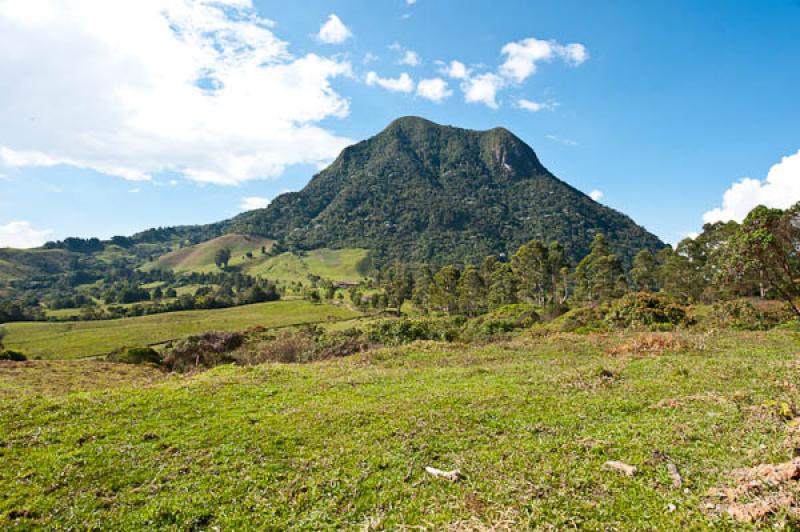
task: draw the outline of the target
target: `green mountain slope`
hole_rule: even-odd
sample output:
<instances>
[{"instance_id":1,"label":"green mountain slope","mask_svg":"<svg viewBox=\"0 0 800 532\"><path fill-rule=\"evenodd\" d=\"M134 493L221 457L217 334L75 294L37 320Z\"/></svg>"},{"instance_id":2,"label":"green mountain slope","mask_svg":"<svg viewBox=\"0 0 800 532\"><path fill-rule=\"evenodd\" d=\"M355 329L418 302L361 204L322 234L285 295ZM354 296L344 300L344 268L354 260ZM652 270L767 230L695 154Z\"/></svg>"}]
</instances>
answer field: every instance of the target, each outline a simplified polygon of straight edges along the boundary
<instances>
[{"instance_id":1,"label":"green mountain slope","mask_svg":"<svg viewBox=\"0 0 800 532\"><path fill-rule=\"evenodd\" d=\"M191 246L181 248L161 256L154 261L143 266L144 270L155 269L172 270L178 272L211 272L218 271L215 261L215 257L218 251L225 248L231 251L231 256L229 265L234 268L245 267L251 262L262 256L262 248L268 251L274 246L274 241L266 238L239 234L228 234ZM248 253L252 254L252 258L248 257Z\"/></svg>"},{"instance_id":2,"label":"green mountain slope","mask_svg":"<svg viewBox=\"0 0 800 532\"><path fill-rule=\"evenodd\" d=\"M247 212L232 220L231 229L280 240L291 249L302 249L362 247L370 249L378 263L388 260L437 263L479 261L486 255L513 252L519 245L532 239L559 240L576 262L587 253L595 232L604 232L614 248L628 262L642 248L659 249L664 243L623 214L600 204L555 177L543 166L531 148L507 130L499 128L481 132L439 125L417 117L400 118L378 135L345 149L332 165L313 178L303 190L278 196L266 209Z\"/></svg>"}]
</instances>

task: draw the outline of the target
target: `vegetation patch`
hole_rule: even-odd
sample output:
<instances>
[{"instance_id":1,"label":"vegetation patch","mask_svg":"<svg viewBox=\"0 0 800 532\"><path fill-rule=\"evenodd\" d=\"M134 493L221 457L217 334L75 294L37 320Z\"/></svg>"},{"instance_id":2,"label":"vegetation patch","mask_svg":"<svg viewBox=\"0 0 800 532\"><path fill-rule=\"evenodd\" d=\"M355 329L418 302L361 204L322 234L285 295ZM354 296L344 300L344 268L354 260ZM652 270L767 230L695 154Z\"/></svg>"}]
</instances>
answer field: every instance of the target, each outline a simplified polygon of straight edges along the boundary
<instances>
[{"instance_id":1,"label":"vegetation patch","mask_svg":"<svg viewBox=\"0 0 800 532\"><path fill-rule=\"evenodd\" d=\"M660 294L643 292L627 294L613 304L608 313L606 319L613 326L619 328L643 328L656 329L671 328L688 324L685 307L677 304L668 297Z\"/></svg>"}]
</instances>

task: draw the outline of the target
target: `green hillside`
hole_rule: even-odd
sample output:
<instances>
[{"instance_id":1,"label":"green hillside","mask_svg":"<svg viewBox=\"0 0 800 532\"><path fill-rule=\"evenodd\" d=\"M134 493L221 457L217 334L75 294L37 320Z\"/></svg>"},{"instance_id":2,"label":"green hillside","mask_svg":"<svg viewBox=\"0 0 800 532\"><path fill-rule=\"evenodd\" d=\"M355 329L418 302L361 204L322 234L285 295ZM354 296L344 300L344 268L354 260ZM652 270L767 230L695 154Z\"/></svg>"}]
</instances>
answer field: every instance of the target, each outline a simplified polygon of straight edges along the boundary
<instances>
[{"instance_id":1,"label":"green hillside","mask_svg":"<svg viewBox=\"0 0 800 532\"><path fill-rule=\"evenodd\" d=\"M220 270L215 263L215 256L219 250L227 248L231 251L230 267L245 269L255 260L259 259L263 256L262 249L270 250L274 244L274 240L249 235L237 234L228 234L194 245L181 248L161 256L156 260L143 266L145 270L158 268L178 272L211 272ZM247 257L248 252L253 255L252 259Z\"/></svg>"},{"instance_id":2,"label":"green hillside","mask_svg":"<svg viewBox=\"0 0 800 532\"><path fill-rule=\"evenodd\" d=\"M303 190L278 196L264 209L246 212L229 223L235 231L258 234L279 240L290 249L304 250L360 247L370 249L376 261L427 262L436 265L479 261L486 255L512 252L530 239L559 240L575 263L587 253L596 232L605 233L612 247L629 264L640 249L658 250L664 243L623 214L602 205L555 177L543 166L532 149L506 129L475 131L437 125L421 118L409 117L396 120L379 135L345 149L334 163L313 178Z\"/></svg>"},{"instance_id":3,"label":"green hillside","mask_svg":"<svg viewBox=\"0 0 800 532\"><path fill-rule=\"evenodd\" d=\"M286 252L255 263L244 270L251 275L259 275L275 281L294 282L307 282L309 274L333 281L357 282L370 273L371 268L367 250L358 248L333 250L323 248L298 255L290 252Z\"/></svg>"},{"instance_id":4,"label":"green hillside","mask_svg":"<svg viewBox=\"0 0 800 532\"><path fill-rule=\"evenodd\" d=\"M236 331L258 326L267 328L356 317L358 313L341 306L325 305L316 305L306 301L279 301L222 309L183 311L124 319L59 323L55 322L27 322L6 324L1 327L8 333L3 340L7 348L22 351L32 356L48 359L70 359L103 355L123 346L152 345L212 330L227 331Z\"/></svg>"}]
</instances>

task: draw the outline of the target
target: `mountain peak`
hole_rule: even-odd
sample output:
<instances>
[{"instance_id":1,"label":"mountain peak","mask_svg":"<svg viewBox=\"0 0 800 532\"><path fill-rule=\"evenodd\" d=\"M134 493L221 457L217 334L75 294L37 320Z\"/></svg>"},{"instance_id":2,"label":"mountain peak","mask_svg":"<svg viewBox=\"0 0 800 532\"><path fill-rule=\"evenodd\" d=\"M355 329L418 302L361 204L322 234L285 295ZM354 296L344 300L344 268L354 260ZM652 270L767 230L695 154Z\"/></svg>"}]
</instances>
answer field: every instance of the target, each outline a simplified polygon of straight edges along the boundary
<instances>
[{"instance_id":1,"label":"mountain peak","mask_svg":"<svg viewBox=\"0 0 800 532\"><path fill-rule=\"evenodd\" d=\"M302 249L359 247L371 250L376 261L395 260L435 264L477 262L489 254L509 253L531 239L560 240L574 261L586 254L596 233L605 233L612 247L629 263L641 248L657 250L664 244L626 216L597 203L552 175L540 162L533 149L507 129L501 127L480 131L440 125L421 117L407 116L395 120L380 133L345 149L337 161L314 177L302 191L277 197L266 209L245 213L233 221L232 230L277 239L291 248Z\"/></svg>"}]
</instances>

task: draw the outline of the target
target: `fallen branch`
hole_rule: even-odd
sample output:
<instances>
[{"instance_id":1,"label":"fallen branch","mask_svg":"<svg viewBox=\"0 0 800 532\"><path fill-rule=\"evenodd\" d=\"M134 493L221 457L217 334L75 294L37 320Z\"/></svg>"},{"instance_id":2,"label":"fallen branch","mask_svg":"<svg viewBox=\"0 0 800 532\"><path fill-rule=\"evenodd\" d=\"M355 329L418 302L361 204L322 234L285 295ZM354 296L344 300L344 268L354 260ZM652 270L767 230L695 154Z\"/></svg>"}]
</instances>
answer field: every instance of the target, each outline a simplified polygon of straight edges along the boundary
<instances>
[{"instance_id":1,"label":"fallen branch","mask_svg":"<svg viewBox=\"0 0 800 532\"><path fill-rule=\"evenodd\" d=\"M426 472L436 477L441 478L453 482L458 480L461 478L461 474L459 470L445 471L430 466L425 468Z\"/></svg>"},{"instance_id":2,"label":"fallen branch","mask_svg":"<svg viewBox=\"0 0 800 532\"><path fill-rule=\"evenodd\" d=\"M609 470L613 470L618 471L622 473L628 477L633 477L637 471L637 467L617 461L607 461L603 466L604 469Z\"/></svg>"}]
</instances>

